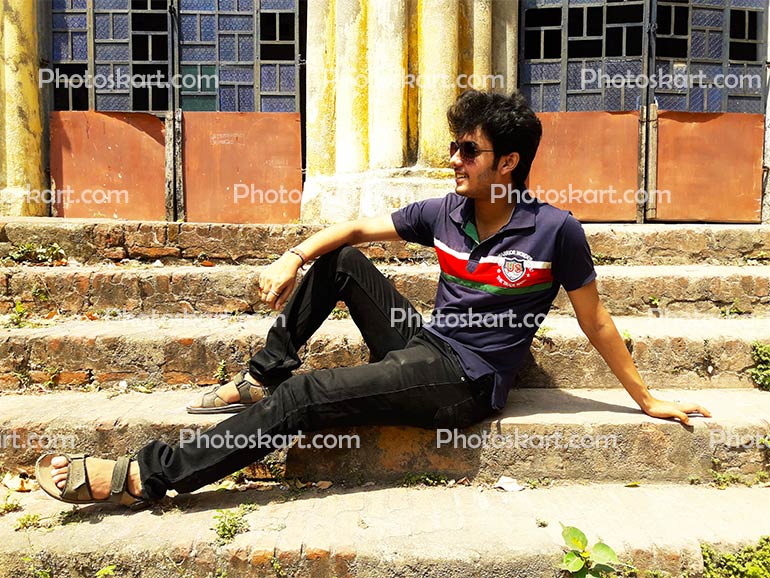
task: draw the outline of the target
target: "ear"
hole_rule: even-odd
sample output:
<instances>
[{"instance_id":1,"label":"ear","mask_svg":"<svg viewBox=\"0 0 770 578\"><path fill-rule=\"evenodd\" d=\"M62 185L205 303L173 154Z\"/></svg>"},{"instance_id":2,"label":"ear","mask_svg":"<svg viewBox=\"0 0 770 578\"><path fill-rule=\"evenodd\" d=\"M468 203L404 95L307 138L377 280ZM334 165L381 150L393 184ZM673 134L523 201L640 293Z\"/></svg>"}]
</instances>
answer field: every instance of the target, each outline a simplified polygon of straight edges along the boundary
<instances>
[{"instance_id":1,"label":"ear","mask_svg":"<svg viewBox=\"0 0 770 578\"><path fill-rule=\"evenodd\" d=\"M518 152L513 152L500 158L498 165L498 169L502 175L506 175L512 172L518 164L520 160L520 156Z\"/></svg>"}]
</instances>

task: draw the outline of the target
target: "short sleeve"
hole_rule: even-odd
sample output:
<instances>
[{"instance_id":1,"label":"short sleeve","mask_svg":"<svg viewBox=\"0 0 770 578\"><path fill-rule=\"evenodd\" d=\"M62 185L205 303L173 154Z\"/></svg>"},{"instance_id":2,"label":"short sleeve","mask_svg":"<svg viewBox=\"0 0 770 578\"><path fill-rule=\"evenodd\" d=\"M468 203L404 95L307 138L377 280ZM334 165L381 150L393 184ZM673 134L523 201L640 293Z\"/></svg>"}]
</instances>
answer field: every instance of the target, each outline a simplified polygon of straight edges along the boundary
<instances>
[{"instance_id":1,"label":"short sleeve","mask_svg":"<svg viewBox=\"0 0 770 578\"><path fill-rule=\"evenodd\" d=\"M434 232L436 223L444 203L444 198L433 198L409 204L399 210L392 213L391 217L397 232L401 238L409 242L413 242L432 247L434 243Z\"/></svg>"},{"instance_id":2,"label":"short sleeve","mask_svg":"<svg viewBox=\"0 0 770 578\"><path fill-rule=\"evenodd\" d=\"M568 291L578 289L588 284L596 278L596 274L590 249L582 224L570 214L557 234L553 268L554 279Z\"/></svg>"}]
</instances>

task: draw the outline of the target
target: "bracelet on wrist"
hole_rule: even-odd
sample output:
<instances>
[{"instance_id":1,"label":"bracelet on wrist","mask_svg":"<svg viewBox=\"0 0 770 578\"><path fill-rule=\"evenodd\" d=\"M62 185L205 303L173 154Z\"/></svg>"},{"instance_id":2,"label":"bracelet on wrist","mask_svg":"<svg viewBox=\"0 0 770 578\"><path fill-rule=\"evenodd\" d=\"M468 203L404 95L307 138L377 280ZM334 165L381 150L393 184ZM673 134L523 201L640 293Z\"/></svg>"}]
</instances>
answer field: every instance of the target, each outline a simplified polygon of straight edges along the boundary
<instances>
[{"instance_id":1,"label":"bracelet on wrist","mask_svg":"<svg viewBox=\"0 0 770 578\"><path fill-rule=\"evenodd\" d=\"M300 250L296 248L290 248L287 252L291 253L299 257L301 261L301 263L300 267L304 267L307 261L307 258L305 254Z\"/></svg>"}]
</instances>

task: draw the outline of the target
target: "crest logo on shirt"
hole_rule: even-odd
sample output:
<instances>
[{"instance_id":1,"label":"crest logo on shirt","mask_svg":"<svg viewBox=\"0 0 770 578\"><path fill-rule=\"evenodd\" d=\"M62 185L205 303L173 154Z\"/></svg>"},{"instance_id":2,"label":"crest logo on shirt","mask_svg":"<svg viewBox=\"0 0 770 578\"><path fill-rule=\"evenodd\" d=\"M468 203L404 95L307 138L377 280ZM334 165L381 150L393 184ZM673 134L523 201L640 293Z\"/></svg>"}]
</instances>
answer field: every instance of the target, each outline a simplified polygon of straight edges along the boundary
<instances>
[{"instance_id":1,"label":"crest logo on shirt","mask_svg":"<svg viewBox=\"0 0 770 578\"><path fill-rule=\"evenodd\" d=\"M518 281L524 274L526 270L522 261L509 258L505 258L503 265L501 268L504 276L511 283Z\"/></svg>"},{"instance_id":2,"label":"crest logo on shirt","mask_svg":"<svg viewBox=\"0 0 770 578\"><path fill-rule=\"evenodd\" d=\"M530 273L525 264L533 259L529 254L516 250L508 250L501 253L498 257L499 268L498 281L505 286L516 286Z\"/></svg>"}]
</instances>

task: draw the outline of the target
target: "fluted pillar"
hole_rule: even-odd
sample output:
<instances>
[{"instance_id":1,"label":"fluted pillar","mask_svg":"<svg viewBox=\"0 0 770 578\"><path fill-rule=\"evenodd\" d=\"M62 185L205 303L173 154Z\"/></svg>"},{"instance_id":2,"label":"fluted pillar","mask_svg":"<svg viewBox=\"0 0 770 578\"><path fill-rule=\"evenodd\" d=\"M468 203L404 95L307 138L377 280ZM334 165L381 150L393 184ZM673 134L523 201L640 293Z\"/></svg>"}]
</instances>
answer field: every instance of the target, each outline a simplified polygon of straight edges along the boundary
<instances>
[{"instance_id":1,"label":"fluted pillar","mask_svg":"<svg viewBox=\"0 0 770 578\"><path fill-rule=\"evenodd\" d=\"M458 34L459 0L422 0L420 15L419 74L421 85L419 91L418 152L418 162L422 165L430 167L442 167L447 165L448 159L447 145L448 137L446 118L446 110L454 102L458 89L457 85L458 69Z\"/></svg>"},{"instance_id":2,"label":"fluted pillar","mask_svg":"<svg viewBox=\"0 0 770 578\"><path fill-rule=\"evenodd\" d=\"M474 87L480 89L486 89L491 88L492 62L492 0L475 0L473 15L473 76L476 81Z\"/></svg>"},{"instance_id":3,"label":"fluted pillar","mask_svg":"<svg viewBox=\"0 0 770 578\"><path fill-rule=\"evenodd\" d=\"M505 81L505 87L494 89L509 94L516 89L517 80L519 9L519 0L492 1L492 67L494 75L502 75Z\"/></svg>"},{"instance_id":4,"label":"fluted pillar","mask_svg":"<svg viewBox=\"0 0 770 578\"><path fill-rule=\"evenodd\" d=\"M306 152L308 176L334 173L336 168L335 146L330 146L335 136L335 70L336 66L335 43L335 0L315 0L308 3L308 17L306 83Z\"/></svg>"},{"instance_id":5,"label":"fluted pillar","mask_svg":"<svg viewBox=\"0 0 770 578\"><path fill-rule=\"evenodd\" d=\"M42 127L40 93L37 82L39 61L38 48L37 4L26 0L4 0L0 5L0 37L2 57L2 70L0 82L0 114L3 118L0 125L0 148L5 150L0 156L3 167L0 171L0 215L47 215L47 209L42 192L45 187L42 163ZM30 190L39 191L38 200L28 194Z\"/></svg>"},{"instance_id":6,"label":"fluted pillar","mask_svg":"<svg viewBox=\"0 0 770 578\"><path fill-rule=\"evenodd\" d=\"M341 173L359 172L368 169L368 67L366 62L367 50L366 34L367 30L367 0L336 0L336 92L335 97L336 119L336 172Z\"/></svg>"},{"instance_id":7,"label":"fluted pillar","mask_svg":"<svg viewBox=\"0 0 770 578\"><path fill-rule=\"evenodd\" d=\"M407 124L406 96L407 80L407 8L403 0L369 0L368 25L368 79L369 155L369 168L376 169L398 167L403 166L405 160Z\"/></svg>"}]
</instances>

